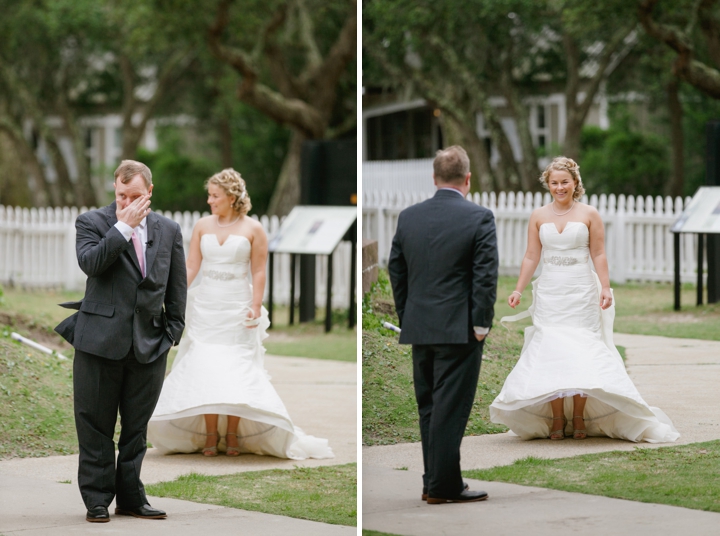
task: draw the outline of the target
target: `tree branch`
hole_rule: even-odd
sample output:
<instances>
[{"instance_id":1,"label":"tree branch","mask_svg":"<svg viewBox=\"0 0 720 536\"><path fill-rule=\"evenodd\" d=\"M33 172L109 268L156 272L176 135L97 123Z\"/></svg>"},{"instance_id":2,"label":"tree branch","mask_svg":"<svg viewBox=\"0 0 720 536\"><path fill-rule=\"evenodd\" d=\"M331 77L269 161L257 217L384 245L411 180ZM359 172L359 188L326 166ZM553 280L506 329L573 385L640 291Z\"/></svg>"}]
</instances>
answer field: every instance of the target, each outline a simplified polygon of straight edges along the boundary
<instances>
[{"instance_id":1,"label":"tree branch","mask_svg":"<svg viewBox=\"0 0 720 536\"><path fill-rule=\"evenodd\" d=\"M700 23L700 27L706 39L708 52L711 60L716 67L720 68L720 22L714 14L712 9L718 0L701 0L699 4L697 12L699 16Z\"/></svg>"},{"instance_id":2,"label":"tree branch","mask_svg":"<svg viewBox=\"0 0 720 536\"><path fill-rule=\"evenodd\" d=\"M299 33L300 38L306 49L307 65L311 70L322 64L322 56L314 36L314 26L313 21L307 10L305 0L296 0L298 13Z\"/></svg>"},{"instance_id":3,"label":"tree branch","mask_svg":"<svg viewBox=\"0 0 720 536\"><path fill-rule=\"evenodd\" d=\"M298 98L289 98L263 84L259 83L257 71L247 54L243 51L226 47L220 43L221 36L229 23L229 6L232 0L224 0L219 4L216 19L208 32L208 41L212 52L219 59L231 65L242 77L237 90L237 94L239 99L255 107L278 123L286 123L290 124L299 130L306 136L313 139L323 137L328 121L318 109Z\"/></svg>"},{"instance_id":4,"label":"tree branch","mask_svg":"<svg viewBox=\"0 0 720 536\"><path fill-rule=\"evenodd\" d=\"M339 79L348 63L354 59L356 55L357 41L357 17L356 0L352 0L352 8L345 23L336 40L322 63L316 67L308 70L306 79L312 82L312 86L318 86L319 81L327 81L322 84L328 87L334 87Z\"/></svg>"},{"instance_id":5,"label":"tree branch","mask_svg":"<svg viewBox=\"0 0 720 536\"><path fill-rule=\"evenodd\" d=\"M694 51L692 46L689 42L688 37L674 27L657 22L653 19L652 12L658 0L641 0L638 6L638 15L641 23L649 35L659 41L663 42L679 54L673 65L673 71L675 75L683 79L715 99L720 99L720 72L694 59Z\"/></svg>"}]
</instances>

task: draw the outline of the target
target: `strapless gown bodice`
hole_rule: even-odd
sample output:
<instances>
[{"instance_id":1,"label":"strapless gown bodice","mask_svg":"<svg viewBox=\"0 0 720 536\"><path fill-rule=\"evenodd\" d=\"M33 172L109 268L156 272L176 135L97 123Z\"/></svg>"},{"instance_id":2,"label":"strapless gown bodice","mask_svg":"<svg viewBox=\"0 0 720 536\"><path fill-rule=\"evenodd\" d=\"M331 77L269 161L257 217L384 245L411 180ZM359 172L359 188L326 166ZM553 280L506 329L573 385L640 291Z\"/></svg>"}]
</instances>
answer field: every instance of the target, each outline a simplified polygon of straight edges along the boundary
<instances>
[{"instance_id":1,"label":"strapless gown bodice","mask_svg":"<svg viewBox=\"0 0 720 536\"><path fill-rule=\"evenodd\" d=\"M623 361L613 342L614 305L603 311L600 306L600 281L589 265L589 228L583 222L568 222L561 233L553 223L542 224L539 230L543 262L541 275L533 282L532 303L526 312L500 321L514 321L526 316L532 317L532 326L525 329L525 340L520 358L507 378L500 393L490 406L490 415L493 422L504 424L523 439L548 437L552 423L551 400L564 397L564 412L571 426L573 414L573 396L579 395L587 398L584 415L588 436L606 436L634 441L663 442L675 441L679 435L669 418L661 410L646 403L627 374Z\"/></svg>"},{"instance_id":2,"label":"strapless gown bodice","mask_svg":"<svg viewBox=\"0 0 720 536\"><path fill-rule=\"evenodd\" d=\"M243 278L247 279L249 272L251 252L251 243L245 236L230 234L221 245L216 234L206 234L201 237L200 245L203 258L203 264L202 277L212 281L234 281L241 282Z\"/></svg>"},{"instance_id":3,"label":"strapless gown bodice","mask_svg":"<svg viewBox=\"0 0 720 536\"><path fill-rule=\"evenodd\" d=\"M186 311L186 328L170 373L165 380L159 400L148 426L148 440L163 453L199 451L205 445L206 431L203 414L219 414L218 429L223 438L226 432L228 415L240 417L238 436L241 452L295 459L334 457L327 440L307 435L291 421L288 411L272 385L264 366L265 350L262 343L266 337L269 324L267 312L263 307L259 325L253 329L246 325L248 314L251 310L253 289L249 277L252 248L250 241L245 236L231 235L221 244L213 233L201 236L200 245L203 260L198 282L189 289ZM224 438L218 446L221 451L226 449Z\"/></svg>"}]
</instances>

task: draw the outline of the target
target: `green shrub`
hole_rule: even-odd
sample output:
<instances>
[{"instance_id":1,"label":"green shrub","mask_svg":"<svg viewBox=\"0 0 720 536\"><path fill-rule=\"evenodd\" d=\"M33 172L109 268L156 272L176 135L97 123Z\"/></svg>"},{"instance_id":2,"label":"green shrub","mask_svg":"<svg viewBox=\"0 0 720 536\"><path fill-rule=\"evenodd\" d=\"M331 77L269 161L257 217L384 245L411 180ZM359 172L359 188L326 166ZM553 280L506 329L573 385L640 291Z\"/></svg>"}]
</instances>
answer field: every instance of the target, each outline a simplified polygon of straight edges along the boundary
<instances>
[{"instance_id":1,"label":"green shrub","mask_svg":"<svg viewBox=\"0 0 720 536\"><path fill-rule=\"evenodd\" d=\"M666 142L658 136L632 131L628 121L621 120L608 130L603 130L595 126L588 126L583 129L581 141L581 174L588 194L610 193L632 195L663 195L665 183L669 180L669 156Z\"/></svg>"}]
</instances>

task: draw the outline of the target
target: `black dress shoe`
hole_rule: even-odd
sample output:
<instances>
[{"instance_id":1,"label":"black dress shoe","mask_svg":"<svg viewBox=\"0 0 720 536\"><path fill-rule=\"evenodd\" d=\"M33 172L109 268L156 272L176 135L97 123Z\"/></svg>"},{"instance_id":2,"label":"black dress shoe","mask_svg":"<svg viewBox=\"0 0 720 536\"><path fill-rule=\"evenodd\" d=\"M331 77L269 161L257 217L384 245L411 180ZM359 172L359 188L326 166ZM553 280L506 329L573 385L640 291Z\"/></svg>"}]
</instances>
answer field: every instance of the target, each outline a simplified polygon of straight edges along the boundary
<instances>
[{"instance_id":1,"label":"black dress shoe","mask_svg":"<svg viewBox=\"0 0 720 536\"><path fill-rule=\"evenodd\" d=\"M96 506L87 510L86 521L90 522L101 523L110 522L109 514L108 510L106 506Z\"/></svg>"},{"instance_id":2,"label":"black dress shoe","mask_svg":"<svg viewBox=\"0 0 720 536\"><path fill-rule=\"evenodd\" d=\"M428 496L427 503L430 504L439 504L455 502L456 503L475 502L484 500L488 498L488 494L483 491L475 491L463 490L458 496L445 498L435 497Z\"/></svg>"},{"instance_id":3,"label":"black dress shoe","mask_svg":"<svg viewBox=\"0 0 720 536\"><path fill-rule=\"evenodd\" d=\"M427 501L428 496L428 492L427 487L423 487L421 498L422 501ZM465 485L464 490L469 490L469 484L468 484L464 482Z\"/></svg>"},{"instance_id":4,"label":"black dress shoe","mask_svg":"<svg viewBox=\"0 0 720 536\"><path fill-rule=\"evenodd\" d=\"M116 507L115 512L116 515L123 515L132 516L145 519L165 519L167 516L166 512L152 507L148 504L139 507L128 509Z\"/></svg>"}]
</instances>

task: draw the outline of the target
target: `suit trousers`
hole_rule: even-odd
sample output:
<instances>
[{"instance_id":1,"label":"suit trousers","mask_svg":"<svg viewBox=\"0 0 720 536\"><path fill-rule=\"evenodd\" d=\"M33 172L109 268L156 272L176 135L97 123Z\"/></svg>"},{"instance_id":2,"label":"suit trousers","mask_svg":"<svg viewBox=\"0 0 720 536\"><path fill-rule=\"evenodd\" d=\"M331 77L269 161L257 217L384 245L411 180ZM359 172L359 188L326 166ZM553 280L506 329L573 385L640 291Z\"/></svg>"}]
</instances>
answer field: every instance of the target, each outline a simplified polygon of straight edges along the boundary
<instances>
[{"instance_id":1,"label":"suit trousers","mask_svg":"<svg viewBox=\"0 0 720 536\"><path fill-rule=\"evenodd\" d=\"M78 482L82 498L88 509L97 506L109 506L114 497L118 507L130 509L141 506L147 503L144 487L140 479L141 466L147 447L147 425L159 398L166 370L167 352L151 363L143 364L138 362L131 347L130 353L121 360L113 360L76 350L73 368L74 400L74 412L79 445L79 461ZM118 412L121 418L121 431L118 443L118 454L116 467L114 435Z\"/></svg>"},{"instance_id":2,"label":"suit trousers","mask_svg":"<svg viewBox=\"0 0 720 536\"><path fill-rule=\"evenodd\" d=\"M484 341L474 341L466 344L412 345L414 384L419 415L424 467L423 482L431 497L451 498L460 494L464 488L460 465L460 447L475 396L479 375Z\"/></svg>"}]
</instances>

